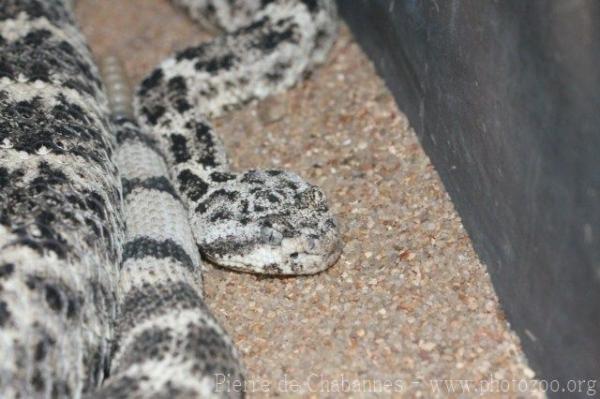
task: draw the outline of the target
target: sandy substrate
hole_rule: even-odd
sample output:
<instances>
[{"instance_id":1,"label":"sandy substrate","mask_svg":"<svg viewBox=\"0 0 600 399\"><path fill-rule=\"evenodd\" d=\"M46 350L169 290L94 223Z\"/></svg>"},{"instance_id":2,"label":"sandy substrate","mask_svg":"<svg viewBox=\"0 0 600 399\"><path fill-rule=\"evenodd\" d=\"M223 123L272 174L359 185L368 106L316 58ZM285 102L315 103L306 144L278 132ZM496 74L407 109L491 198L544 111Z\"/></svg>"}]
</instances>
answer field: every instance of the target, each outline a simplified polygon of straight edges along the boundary
<instances>
[{"instance_id":1,"label":"sandy substrate","mask_svg":"<svg viewBox=\"0 0 600 399\"><path fill-rule=\"evenodd\" d=\"M479 261L443 186L405 117L345 27L327 65L290 92L250 106L214 123L227 144L234 168L289 168L326 190L342 225L346 251L331 270L314 277L277 279L229 272L209 265L205 274L205 290L208 304L232 336L248 369L248 391L251 397L276 396L336 396L342 388L360 398L376 391L387 396L428 397L471 397L476 389L499 391L507 387L508 380L533 379L516 337L507 325L485 269ZM129 73L136 83L167 54L209 37L163 0L79 0L77 15L96 55L116 54L123 58ZM531 391L520 396L533 397Z\"/></svg>"}]
</instances>

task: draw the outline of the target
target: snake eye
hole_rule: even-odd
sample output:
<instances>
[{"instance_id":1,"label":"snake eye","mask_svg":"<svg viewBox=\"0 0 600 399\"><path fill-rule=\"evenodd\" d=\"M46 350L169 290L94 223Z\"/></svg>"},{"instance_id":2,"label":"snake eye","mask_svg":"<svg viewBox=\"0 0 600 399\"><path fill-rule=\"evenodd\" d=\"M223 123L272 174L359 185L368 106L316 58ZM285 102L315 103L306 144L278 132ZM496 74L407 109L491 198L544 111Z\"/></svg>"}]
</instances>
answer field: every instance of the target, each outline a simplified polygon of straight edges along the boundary
<instances>
[{"instance_id":1,"label":"snake eye","mask_svg":"<svg viewBox=\"0 0 600 399\"><path fill-rule=\"evenodd\" d=\"M314 250L317 245L317 241L314 237L310 236L306 238L305 245L307 252Z\"/></svg>"},{"instance_id":2,"label":"snake eye","mask_svg":"<svg viewBox=\"0 0 600 399\"><path fill-rule=\"evenodd\" d=\"M263 226L260 233L261 237L261 242L272 245L280 245L283 239L283 235L278 231L272 228L273 227Z\"/></svg>"}]
</instances>

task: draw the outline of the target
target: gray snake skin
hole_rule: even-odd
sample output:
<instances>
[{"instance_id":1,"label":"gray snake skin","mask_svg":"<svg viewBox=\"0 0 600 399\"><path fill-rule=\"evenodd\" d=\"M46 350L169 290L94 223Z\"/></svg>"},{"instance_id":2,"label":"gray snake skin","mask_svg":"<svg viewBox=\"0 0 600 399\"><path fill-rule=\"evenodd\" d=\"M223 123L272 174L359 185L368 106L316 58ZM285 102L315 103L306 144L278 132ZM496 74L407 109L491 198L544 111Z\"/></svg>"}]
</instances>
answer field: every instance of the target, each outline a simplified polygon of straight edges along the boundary
<instances>
[{"instance_id":1,"label":"gray snake skin","mask_svg":"<svg viewBox=\"0 0 600 399\"><path fill-rule=\"evenodd\" d=\"M0 398L160 398L241 397L245 392L219 390L217 375L243 382L244 371L233 344L202 301L201 256L221 266L245 272L275 275L314 274L331 266L341 254L342 246L336 223L322 191L291 172L276 170L233 172L228 166L225 148L207 120L236 107L291 87L314 67L324 61L336 35L336 14L331 0L176 0L202 25L225 32L211 41L185 50L164 61L140 84L133 99L133 114L121 72L109 61L104 67L104 86L66 0L5 0L0 9Z\"/></svg>"}]
</instances>

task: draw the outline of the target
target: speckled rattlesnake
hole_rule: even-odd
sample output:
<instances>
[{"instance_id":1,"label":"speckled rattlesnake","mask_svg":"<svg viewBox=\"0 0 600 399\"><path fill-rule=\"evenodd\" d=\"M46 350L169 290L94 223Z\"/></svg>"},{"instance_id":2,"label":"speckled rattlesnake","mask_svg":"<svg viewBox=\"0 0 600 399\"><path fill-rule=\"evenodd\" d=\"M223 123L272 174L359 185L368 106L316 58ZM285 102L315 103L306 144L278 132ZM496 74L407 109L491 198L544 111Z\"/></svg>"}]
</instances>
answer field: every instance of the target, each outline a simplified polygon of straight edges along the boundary
<instances>
[{"instance_id":1,"label":"speckled rattlesnake","mask_svg":"<svg viewBox=\"0 0 600 399\"><path fill-rule=\"evenodd\" d=\"M135 97L136 121L126 113L127 94L116 87L120 78L108 65L106 79L112 102L111 108L86 45L76 26L68 0L5 0L0 8L0 273L0 397L92 397L116 398L238 396L243 393L219 390L216 375L242 380L242 369L230 340L202 301L199 246L203 255L218 264L243 271L268 274L311 274L333 265L342 250L336 225L322 192L292 173L274 170L234 173L228 169L224 148L206 119L244 103L287 89L325 58L336 32L335 9L330 0L176 0L199 22L227 31L209 43L185 50L166 60L142 82Z\"/></svg>"}]
</instances>

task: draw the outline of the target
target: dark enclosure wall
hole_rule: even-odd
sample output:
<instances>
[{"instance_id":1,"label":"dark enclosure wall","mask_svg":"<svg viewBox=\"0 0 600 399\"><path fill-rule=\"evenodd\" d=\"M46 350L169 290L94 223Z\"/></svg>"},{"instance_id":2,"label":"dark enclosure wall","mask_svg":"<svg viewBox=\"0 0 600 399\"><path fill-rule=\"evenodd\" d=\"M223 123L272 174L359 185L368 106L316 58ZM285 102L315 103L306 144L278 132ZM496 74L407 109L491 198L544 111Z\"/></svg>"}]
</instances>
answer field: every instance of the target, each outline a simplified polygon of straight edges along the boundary
<instances>
[{"instance_id":1,"label":"dark enclosure wall","mask_svg":"<svg viewBox=\"0 0 600 399\"><path fill-rule=\"evenodd\" d=\"M600 379L600 2L593 0L484 1L434 0L340 0L339 5L356 38L373 60L413 125L452 198L482 260L487 264L499 297L513 327L520 336L528 359L541 379Z\"/></svg>"}]
</instances>

